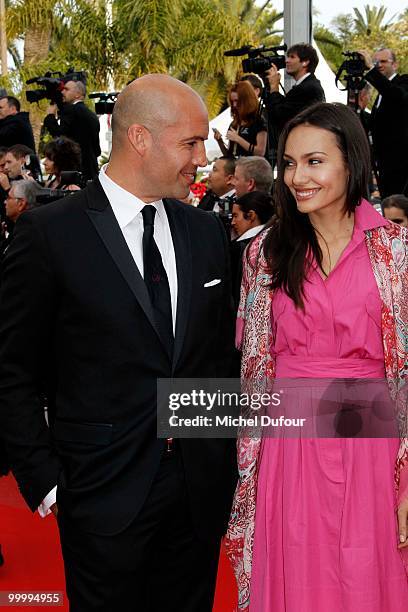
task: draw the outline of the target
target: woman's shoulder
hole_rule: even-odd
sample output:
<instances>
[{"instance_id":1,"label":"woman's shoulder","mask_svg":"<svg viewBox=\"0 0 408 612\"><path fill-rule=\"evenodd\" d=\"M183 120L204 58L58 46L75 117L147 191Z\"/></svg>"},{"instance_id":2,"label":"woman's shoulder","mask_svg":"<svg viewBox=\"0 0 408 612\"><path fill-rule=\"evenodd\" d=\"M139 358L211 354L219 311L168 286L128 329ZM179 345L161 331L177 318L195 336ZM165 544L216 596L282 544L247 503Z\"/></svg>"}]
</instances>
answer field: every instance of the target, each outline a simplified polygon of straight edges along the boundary
<instances>
[{"instance_id":1,"label":"woman's shoulder","mask_svg":"<svg viewBox=\"0 0 408 612\"><path fill-rule=\"evenodd\" d=\"M246 249L246 260L249 267L253 270L267 267L267 264L264 253L264 246L265 240L273 229L274 225L273 223L269 225L256 235L249 244Z\"/></svg>"}]
</instances>

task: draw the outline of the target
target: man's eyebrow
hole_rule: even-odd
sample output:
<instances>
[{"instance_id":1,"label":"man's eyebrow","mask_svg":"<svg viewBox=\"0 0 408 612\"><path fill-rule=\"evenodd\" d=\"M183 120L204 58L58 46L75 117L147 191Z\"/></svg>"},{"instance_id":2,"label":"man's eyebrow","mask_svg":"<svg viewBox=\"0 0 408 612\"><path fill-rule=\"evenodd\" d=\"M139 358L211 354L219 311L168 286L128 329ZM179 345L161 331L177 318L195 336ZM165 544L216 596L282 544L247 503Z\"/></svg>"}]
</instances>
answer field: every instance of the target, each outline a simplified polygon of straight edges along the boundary
<instances>
[{"instance_id":1,"label":"man's eyebrow","mask_svg":"<svg viewBox=\"0 0 408 612\"><path fill-rule=\"evenodd\" d=\"M197 136L193 136L183 139L182 142L187 142L195 140L198 140L203 141L207 139L202 136L203 135L195 135Z\"/></svg>"},{"instance_id":2,"label":"man's eyebrow","mask_svg":"<svg viewBox=\"0 0 408 612\"><path fill-rule=\"evenodd\" d=\"M322 151L311 151L313 152L309 152L302 155L301 158L306 158L317 154L321 154L327 156L327 153L326 153ZM289 154L285 153L284 153L283 157L293 159Z\"/></svg>"}]
</instances>

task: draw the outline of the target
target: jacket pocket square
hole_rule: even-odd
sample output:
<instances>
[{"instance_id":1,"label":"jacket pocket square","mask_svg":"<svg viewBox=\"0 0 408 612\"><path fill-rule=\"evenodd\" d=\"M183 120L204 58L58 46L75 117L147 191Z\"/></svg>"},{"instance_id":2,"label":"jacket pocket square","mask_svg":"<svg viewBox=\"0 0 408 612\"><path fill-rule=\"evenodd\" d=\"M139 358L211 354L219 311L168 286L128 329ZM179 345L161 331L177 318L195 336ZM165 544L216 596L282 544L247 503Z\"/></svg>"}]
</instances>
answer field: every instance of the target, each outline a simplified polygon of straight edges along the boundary
<instances>
[{"instance_id":1,"label":"jacket pocket square","mask_svg":"<svg viewBox=\"0 0 408 612\"><path fill-rule=\"evenodd\" d=\"M204 284L204 288L211 287L212 287L221 283L221 279L215 279L213 280L208 282Z\"/></svg>"}]
</instances>

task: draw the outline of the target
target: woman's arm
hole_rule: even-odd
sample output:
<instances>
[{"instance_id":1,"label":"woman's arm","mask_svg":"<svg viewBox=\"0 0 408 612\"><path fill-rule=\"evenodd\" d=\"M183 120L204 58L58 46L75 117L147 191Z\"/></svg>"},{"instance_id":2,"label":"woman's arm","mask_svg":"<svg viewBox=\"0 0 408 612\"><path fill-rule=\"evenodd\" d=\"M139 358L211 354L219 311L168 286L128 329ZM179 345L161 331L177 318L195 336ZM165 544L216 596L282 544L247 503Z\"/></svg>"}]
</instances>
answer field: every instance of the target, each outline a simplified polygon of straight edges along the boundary
<instances>
[{"instance_id":1,"label":"woman's arm","mask_svg":"<svg viewBox=\"0 0 408 612\"><path fill-rule=\"evenodd\" d=\"M230 152L223 140L221 134L218 130L214 128L213 130L214 134L214 138L217 142L223 155L228 156Z\"/></svg>"}]
</instances>

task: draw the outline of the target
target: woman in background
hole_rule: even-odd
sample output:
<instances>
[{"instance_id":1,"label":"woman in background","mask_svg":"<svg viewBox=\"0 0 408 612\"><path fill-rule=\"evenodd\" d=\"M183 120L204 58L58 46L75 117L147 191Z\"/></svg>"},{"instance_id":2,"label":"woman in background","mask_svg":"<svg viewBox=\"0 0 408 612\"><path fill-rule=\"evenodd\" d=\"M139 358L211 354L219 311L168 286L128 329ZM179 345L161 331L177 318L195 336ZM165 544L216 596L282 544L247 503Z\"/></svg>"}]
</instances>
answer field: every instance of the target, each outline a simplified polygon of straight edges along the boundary
<instances>
[{"instance_id":1,"label":"woman in background","mask_svg":"<svg viewBox=\"0 0 408 612\"><path fill-rule=\"evenodd\" d=\"M408 197L402 194L397 194L389 196L382 201L382 207L385 218L386 218L404 227L408 227Z\"/></svg>"},{"instance_id":2,"label":"woman in background","mask_svg":"<svg viewBox=\"0 0 408 612\"><path fill-rule=\"evenodd\" d=\"M241 375L247 391L273 388L273 379L313 379L308 383L316 388L328 378L362 381L367 391L376 380L385 378L390 395L397 405L400 437L339 437L333 429L331 436L265 437L242 435L238 442L239 478L226 542L239 587L239 609L254 612L406 612L408 599L407 567L408 463L407 404L403 393L407 378L408 344L408 231L386 220L364 199L369 171L369 148L358 116L341 104L316 104L296 116L283 130L278 149L278 178L274 199L277 213L272 224L251 242L245 262L237 327L237 340L242 352ZM375 417L372 403L368 403L369 415Z\"/></svg>"},{"instance_id":3,"label":"woman in background","mask_svg":"<svg viewBox=\"0 0 408 612\"><path fill-rule=\"evenodd\" d=\"M223 155L236 157L245 156L265 156L267 140L267 129L265 121L259 114L259 101L251 84L247 81L241 81L231 86L228 95L228 100L231 110L233 120L228 130L226 135L229 141L228 147L224 144L221 133L214 128L214 137L217 141Z\"/></svg>"},{"instance_id":4,"label":"woman in background","mask_svg":"<svg viewBox=\"0 0 408 612\"><path fill-rule=\"evenodd\" d=\"M61 172L70 171L80 171L81 163L81 153L79 145L75 142L65 137L59 137L51 141L45 146L44 153L45 158L44 163L45 172L49 175L44 186L48 188L55 189L80 190L80 187L75 184L62 184L61 179Z\"/></svg>"}]
</instances>

